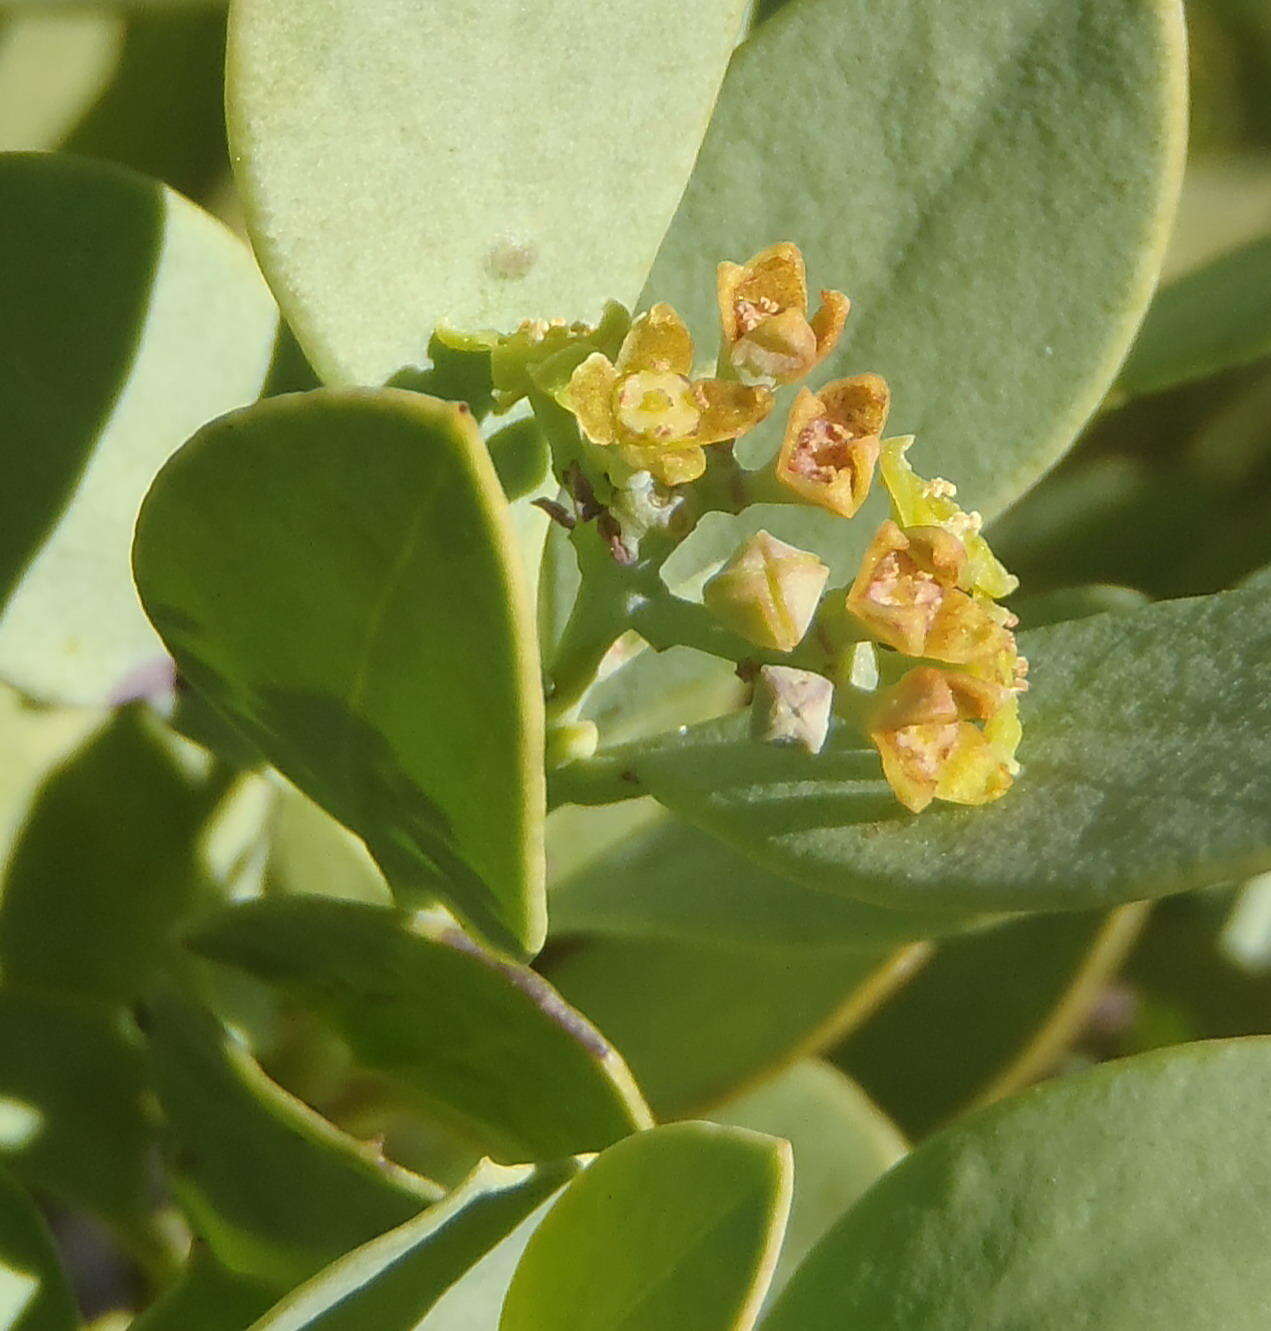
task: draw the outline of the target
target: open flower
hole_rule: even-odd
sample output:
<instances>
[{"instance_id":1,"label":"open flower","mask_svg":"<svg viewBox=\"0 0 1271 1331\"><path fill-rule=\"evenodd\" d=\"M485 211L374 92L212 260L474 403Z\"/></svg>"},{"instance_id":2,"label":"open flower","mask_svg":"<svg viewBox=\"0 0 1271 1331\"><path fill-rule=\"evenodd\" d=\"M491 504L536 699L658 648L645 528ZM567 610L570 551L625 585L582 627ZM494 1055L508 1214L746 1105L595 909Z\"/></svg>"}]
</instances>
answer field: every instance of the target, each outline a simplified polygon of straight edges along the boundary
<instances>
[{"instance_id":1,"label":"open flower","mask_svg":"<svg viewBox=\"0 0 1271 1331\"><path fill-rule=\"evenodd\" d=\"M763 530L747 540L703 589L703 602L716 618L752 644L781 652L790 652L803 640L813 619L830 573L826 565L815 555L786 544Z\"/></svg>"},{"instance_id":2,"label":"open flower","mask_svg":"<svg viewBox=\"0 0 1271 1331\"><path fill-rule=\"evenodd\" d=\"M896 522L903 527L935 525L942 527L962 541L967 553L967 589L996 600L1009 595L1018 588L1018 580L1006 570L993 554L981 532L982 519L978 513L964 511L955 501L956 487L943 479L924 480L915 473L905 454L915 441L912 436L887 440L881 448L880 471L891 498Z\"/></svg>"},{"instance_id":3,"label":"open flower","mask_svg":"<svg viewBox=\"0 0 1271 1331\"><path fill-rule=\"evenodd\" d=\"M966 805L981 805L997 799L1009 789L1019 769L1013 754L1021 736L1014 694L973 676L927 666L913 669L881 696L867 720L867 731L882 760L885 777L902 804L913 812L920 812L935 799Z\"/></svg>"},{"instance_id":4,"label":"open flower","mask_svg":"<svg viewBox=\"0 0 1271 1331\"><path fill-rule=\"evenodd\" d=\"M693 338L676 311L662 302L637 319L623 341L615 362L602 352L594 352L578 365L557 399L575 415L585 436L595 445L616 446L622 462L630 472L646 470L669 486L697 479L705 469L703 446L737 438L762 420L772 408L772 395L767 389L713 379L692 381Z\"/></svg>"},{"instance_id":5,"label":"open flower","mask_svg":"<svg viewBox=\"0 0 1271 1331\"><path fill-rule=\"evenodd\" d=\"M796 245L785 241L759 253L743 266L726 261L718 266L717 289L725 350L732 368L744 382L769 385L792 383L804 377L829 354L840 338L851 304L839 291L821 290L822 307L809 320L807 278L802 254Z\"/></svg>"},{"instance_id":6,"label":"open flower","mask_svg":"<svg viewBox=\"0 0 1271 1331\"><path fill-rule=\"evenodd\" d=\"M792 408L776 466L777 479L802 498L847 518L854 516L868 495L880 449L880 437L890 408L888 384L879 375L865 374L832 382L816 392L801 388Z\"/></svg>"}]
</instances>

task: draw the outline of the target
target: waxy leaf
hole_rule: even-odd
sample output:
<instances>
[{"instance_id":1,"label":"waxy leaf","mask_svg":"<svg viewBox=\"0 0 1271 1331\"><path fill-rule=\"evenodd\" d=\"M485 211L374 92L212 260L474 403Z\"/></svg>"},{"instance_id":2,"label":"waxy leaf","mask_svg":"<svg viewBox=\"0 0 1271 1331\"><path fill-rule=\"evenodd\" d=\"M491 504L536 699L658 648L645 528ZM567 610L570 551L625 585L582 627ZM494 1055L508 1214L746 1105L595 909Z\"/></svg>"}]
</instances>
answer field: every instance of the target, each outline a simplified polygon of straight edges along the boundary
<instances>
[{"instance_id":1,"label":"waxy leaf","mask_svg":"<svg viewBox=\"0 0 1271 1331\"><path fill-rule=\"evenodd\" d=\"M382 1075L409 1101L464 1130L501 1162L542 1161L599 1149L649 1123L649 1114L622 1060L601 1034L534 972L484 952L452 925L421 918L413 924L382 908L315 898L295 898L243 905L219 914L194 940L201 954L246 970L320 1016L346 1041L359 1068Z\"/></svg>"},{"instance_id":2,"label":"waxy leaf","mask_svg":"<svg viewBox=\"0 0 1271 1331\"><path fill-rule=\"evenodd\" d=\"M461 328L511 328L524 318L596 317L604 300L635 298L684 187L741 22L742 0L698 0L689 23L678 0L611 0L600 6L553 0L527 8L517 0L488 0L479 6L394 0L369 6L356 0L240 0L232 15L228 64L228 113L234 160L257 253L311 361L328 382L377 384L422 361L432 329L442 320Z\"/></svg>"},{"instance_id":3,"label":"waxy leaf","mask_svg":"<svg viewBox=\"0 0 1271 1331\"><path fill-rule=\"evenodd\" d=\"M907 1133L918 1138L969 1107L1003 1098L1050 1071L1088 1022L1095 1006L1138 937L1146 915L1146 907L1135 904L1108 915L1100 912L1026 916L983 931L942 941L924 967L881 1011L850 1034L829 1057L857 1080Z\"/></svg>"},{"instance_id":4,"label":"waxy leaf","mask_svg":"<svg viewBox=\"0 0 1271 1331\"><path fill-rule=\"evenodd\" d=\"M1054 1082L982 1112L930 1140L889 1173L847 1214L814 1251L763 1324L764 1331L841 1331L846 1326L882 1331L1068 1331L1080 1325L1113 1331L1254 1331L1264 1327L1271 1295L1271 1255L1265 1242L1265 1217L1271 1201L1271 1167L1264 1148L1271 1091L1271 1039L1253 1039L1187 1046L1109 1065Z\"/></svg>"},{"instance_id":5,"label":"waxy leaf","mask_svg":"<svg viewBox=\"0 0 1271 1331\"><path fill-rule=\"evenodd\" d=\"M81 1325L72 1292L60 1267L51 1237L33 1202L7 1174L0 1169L0 1331L77 1331Z\"/></svg>"},{"instance_id":6,"label":"waxy leaf","mask_svg":"<svg viewBox=\"0 0 1271 1331\"><path fill-rule=\"evenodd\" d=\"M1165 288L1155 300L1115 389L1117 400L1163 391L1271 356L1271 236L1234 250Z\"/></svg>"},{"instance_id":7,"label":"waxy leaf","mask_svg":"<svg viewBox=\"0 0 1271 1331\"><path fill-rule=\"evenodd\" d=\"M441 1331L448 1323L440 1304L482 1260L486 1259L561 1188L577 1167L572 1158L553 1165L504 1167L483 1162L463 1184L416 1219L353 1252L293 1293L252 1327L252 1331L409 1331ZM486 1325L493 1327L503 1290L495 1290Z\"/></svg>"},{"instance_id":8,"label":"waxy leaf","mask_svg":"<svg viewBox=\"0 0 1271 1331\"><path fill-rule=\"evenodd\" d=\"M583 940L551 960L546 973L568 1000L595 1020L620 1047L659 1118L679 1118L702 1112L793 1062L832 1045L868 1015L922 962L922 945L910 949L846 947L788 951L668 941L601 937Z\"/></svg>"},{"instance_id":9,"label":"waxy leaf","mask_svg":"<svg viewBox=\"0 0 1271 1331\"><path fill-rule=\"evenodd\" d=\"M510 1287L499 1324L500 1331L666 1331L670 1326L702 1331L749 1331L772 1274L790 1205L791 1165L788 1144L740 1129L691 1122L643 1132L611 1148L572 1182L532 1237Z\"/></svg>"},{"instance_id":10,"label":"waxy leaf","mask_svg":"<svg viewBox=\"0 0 1271 1331\"><path fill-rule=\"evenodd\" d=\"M223 1267L274 1288L275 1295L289 1290L353 1248L405 1222L437 1200L441 1191L429 1182L385 1162L372 1147L355 1142L269 1079L245 1050L208 1014L167 997L148 1005L146 1019L154 1083L170 1130L174 1189L196 1229Z\"/></svg>"},{"instance_id":11,"label":"waxy leaf","mask_svg":"<svg viewBox=\"0 0 1271 1331\"><path fill-rule=\"evenodd\" d=\"M519 952L537 951L544 929L542 838L542 704L531 618L521 587L504 501L476 427L465 410L417 394L387 391L321 391L276 398L207 426L163 471L145 504L138 526L134 566L143 601L185 675L301 789L365 840L394 888L413 899L435 893L497 946Z\"/></svg>"},{"instance_id":12,"label":"waxy leaf","mask_svg":"<svg viewBox=\"0 0 1271 1331\"><path fill-rule=\"evenodd\" d=\"M0 264L5 274L5 317L0 323L0 413L6 422L0 453L0 677L41 699L94 705L134 694L164 650L140 610L129 567L129 545L138 507L154 474L178 445L206 420L256 398L266 380L279 330L276 310L246 248L214 219L160 184L104 164L59 155L0 155Z\"/></svg>"},{"instance_id":13,"label":"waxy leaf","mask_svg":"<svg viewBox=\"0 0 1271 1331\"><path fill-rule=\"evenodd\" d=\"M1177 0L894 0L881 12L874 0L794 0L761 25L736 53L687 191L650 277L645 299L669 300L683 311L705 346L717 329L710 269L717 259L741 261L776 241L794 240L807 254L814 284L844 290L855 303L842 344L817 372L824 380L866 370L886 375L895 394L894 430L918 434L934 472L956 481L974 507L992 515L1021 493L1068 445L1105 394L1148 301L1166 237L1183 158L1185 89L1182 8ZM775 442L785 415L778 410L761 437Z\"/></svg>"},{"instance_id":14,"label":"waxy leaf","mask_svg":"<svg viewBox=\"0 0 1271 1331\"><path fill-rule=\"evenodd\" d=\"M1019 645L1032 663L1031 690L1022 697L1022 773L1007 796L981 809L938 805L917 816L906 815L882 781L877 755L842 727L817 757L749 740L746 715L700 726L659 742L616 749L603 763L629 794L652 793L668 807L785 877L810 888L897 910L1076 910L1110 906L1239 878L1271 867L1271 696L1265 687L1271 662L1271 591L1251 588L1052 626L1022 635ZM586 799L585 764L579 764L573 794Z\"/></svg>"},{"instance_id":15,"label":"waxy leaf","mask_svg":"<svg viewBox=\"0 0 1271 1331\"><path fill-rule=\"evenodd\" d=\"M791 1144L794 1169L792 1209L769 1297L778 1294L805 1256L852 1203L905 1154L908 1146L898 1130L860 1088L840 1072L821 1061L803 1061L714 1111L715 1121L786 1139Z\"/></svg>"}]
</instances>

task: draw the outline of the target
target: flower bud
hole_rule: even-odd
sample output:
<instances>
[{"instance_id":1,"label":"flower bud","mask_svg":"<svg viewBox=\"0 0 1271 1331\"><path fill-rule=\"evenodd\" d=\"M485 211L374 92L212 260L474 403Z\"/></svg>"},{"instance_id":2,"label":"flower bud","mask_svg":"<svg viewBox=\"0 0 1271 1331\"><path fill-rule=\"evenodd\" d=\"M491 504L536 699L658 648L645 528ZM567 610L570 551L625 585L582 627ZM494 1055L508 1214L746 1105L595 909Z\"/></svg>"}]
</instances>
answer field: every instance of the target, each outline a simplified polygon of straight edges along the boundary
<instances>
[{"instance_id":1,"label":"flower bud","mask_svg":"<svg viewBox=\"0 0 1271 1331\"><path fill-rule=\"evenodd\" d=\"M764 666L757 677L751 715L751 737L763 742L795 744L812 754L820 753L827 737L834 689L831 681L815 673L784 666Z\"/></svg>"},{"instance_id":2,"label":"flower bud","mask_svg":"<svg viewBox=\"0 0 1271 1331\"><path fill-rule=\"evenodd\" d=\"M803 639L813 619L830 572L818 557L782 542L763 530L744 543L725 567L704 585L703 601L715 617L746 640L766 649L791 652Z\"/></svg>"}]
</instances>

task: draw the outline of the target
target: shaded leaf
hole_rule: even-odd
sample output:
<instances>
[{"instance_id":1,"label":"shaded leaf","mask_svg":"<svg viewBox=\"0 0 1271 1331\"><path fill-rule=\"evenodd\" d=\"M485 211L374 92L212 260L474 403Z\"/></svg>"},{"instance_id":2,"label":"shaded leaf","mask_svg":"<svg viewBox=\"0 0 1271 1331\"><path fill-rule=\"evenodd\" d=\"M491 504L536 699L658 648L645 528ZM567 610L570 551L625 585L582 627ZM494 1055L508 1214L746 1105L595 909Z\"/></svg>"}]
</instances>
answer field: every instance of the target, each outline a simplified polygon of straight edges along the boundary
<instances>
[{"instance_id":1,"label":"shaded leaf","mask_svg":"<svg viewBox=\"0 0 1271 1331\"><path fill-rule=\"evenodd\" d=\"M533 952L543 933L541 696L533 637L502 496L480 436L465 410L412 393L385 390L309 393L276 398L207 426L165 469L149 494L138 524L135 564L143 601L186 676L307 794L365 840L392 884L409 896L439 894L497 946Z\"/></svg>"},{"instance_id":2,"label":"shaded leaf","mask_svg":"<svg viewBox=\"0 0 1271 1331\"><path fill-rule=\"evenodd\" d=\"M5 1331L77 1331L81 1324L70 1288L62 1271L50 1236L32 1201L5 1172L0 1171L0 1327Z\"/></svg>"},{"instance_id":3,"label":"shaded leaf","mask_svg":"<svg viewBox=\"0 0 1271 1331\"><path fill-rule=\"evenodd\" d=\"M6 316L0 329L0 406L7 424L0 456L6 480L0 503L0 678L46 700L98 705L127 691L164 653L138 605L128 561L133 522L146 488L163 461L199 424L256 397L265 379L278 330L277 312L245 246L217 222L172 191L121 169L68 156L12 153L0 158L0 259L6 275Z\"/></svg>"},{"instance_id":4,"label":"shaded leaf","mask_svg":"<svg viewBox=\"0 0 1271 1331\"><path fill-rule=\"evenodd\" d=\"M250 903L222 913L194 939L200 953L251 972L317 1014L343 1037L361 1069L381 1074L408 1100L466 1130L483 1148L503 1161L547 1160L598 1149L647 1124L649 1116L623 1061L600 1033L535 973L482 951L450 924L420 919L411 924L383 909L315 898Z\"/></svg>"}]
</instances>

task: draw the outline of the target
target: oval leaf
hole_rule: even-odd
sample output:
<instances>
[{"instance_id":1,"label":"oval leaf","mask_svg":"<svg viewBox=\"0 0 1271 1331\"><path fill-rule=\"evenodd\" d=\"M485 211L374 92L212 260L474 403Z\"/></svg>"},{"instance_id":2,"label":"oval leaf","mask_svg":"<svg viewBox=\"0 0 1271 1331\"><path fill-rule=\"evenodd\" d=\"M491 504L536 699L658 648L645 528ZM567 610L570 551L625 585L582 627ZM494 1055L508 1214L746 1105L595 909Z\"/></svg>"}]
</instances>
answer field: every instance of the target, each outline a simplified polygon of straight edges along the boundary
<instances>
[{"instance_id":1,"label":"oval leaf","mask_svg":"<svg viewBox=\"0 0 1271 1331\"><path fill-rule=\"evenodd\" d=\"M611 1148L572 1182L531 1239L509 1289L499 1324L500 1331L664 1331L671 1326L703 1331L749 1331L770 1279L790 1206L791 1166L788 1144L748 1131L697 1123L673 1125L637 1135Z\"/></svg>"},{"instance_id":2,"label":"oval leaf","mask_svg":"<svg viewBox=\"0 0 1271 1331\"><path fill-rule=\"evenodd\" d=\"M5 317L0 323L0 411L6 422L0 454L5 483L0 500L0 677L43 700L95 704L126 695L163 650L138 605L128 562L132 528L147 485L174 449L207 419L257 398L267 376L278 331L277 312L246 248L215 220L166 187L114 167L62 155L0 155L0 264L5 274Z\"/></svg>"},{"instance_id":3,"label":"oval leaf","mask_svg":"<svg viewBox=\"0 0 1271 1331\"><path fill-rule=\"evenodd\" d=\"M413 926L382 908L306 897L248 904L220 914L194 941L201 954L246 969L329 1022L348 1044L359 1067L384 1075L410 1101L460 1127L503 1162L548 1160L604 1147L651 1121L625 1065L603 1037L535 973L483 952L451 925L421 919Z\"/></svg>"},{"instance_id":4,"label":"oval leaf","mask_svg":"<svg viewBox=\"0 0 1271 1331\"><path fill-rule=\"evenodd\" d=\"M5 1172L0 1171L0 1331L77 1331L81 1325L73 1294L61 1269L51 1236L33 1202Z\"/></svg>"},{"instance_id":5,"label":"oval leaf","mask_svg":"<svg viewBox=\"0 0 1271 1331\"><path fill-rule=\"evenodd\" d=\"M1080 1325L1107 1331L1253 1331L1264 1326L1271 1292L1271 1255L1264 1240L1271 1176L1264 1147L1271 1085L1271 1040L1257 1039L1181 1047L1066 1078L996 1107L934 1137L886 1176L820 1243L764 1323L764 1331L839 1331L848 1325L878 1331L1017 1331L1068 1331Z\"/></svg>"},{"instance_id":6,"label":"oval leaf","mask_svg":"<svg viewBox=\"0 0 1271 1331\"><path fill-rule=\"evenodd\" d=\"M416 1219L353 1252L295 1292L252 1327L250 1331L408 1331L445 1326L445 1319L428 1315L479 1265L558 1192L577 1167L572 1159L552 1165L503 1167L486 1162L448 1196ZM492 1326L500 1305L497 1297L486 1311Z\"/></svg>"},{"instance_id":7,"label":"oval leaf","mask_svg":"<svg viewBox=\"0 0 1271 1331\"><path fill-rule=\"evenodd\" d=\"M650 277L646 298L676 303L703 340L717 327L709 267L718 259L741 261L774 242L790 239L804 247L817 282L846 291L856 304L843 343L818 372L826 379L870 369L888 377L895 395L894 426L918 435L927 452L987 516L1000 510L1053 463L1104 396L1151 294L1170 221L1183 159L1186 90L1182 6L1175 0L940 0L894 0L882 15L874 0L794 0L758 28L735 56L688 189ZM781 412L764 437L779 437Z\"/></svg>"},{"instance_id":8,"label":"oval leaf","mask_svg":"<svg viewBox=\"0 0 1271 1331\"><path fill-rule=\"evenodd\" d=\"M1265 682L1271 662L1271 588L1252 588L1052 626L1022 635L1021 647L1032 663L1031 690L1022 697L1024 770L1007 796L984 808L933 807L917 817L905 814L882 781L877 756L842 727L818 757L749 740L746 715L692 728L682 735L607 755L629 794L652 793L668 807L796 883L896 910L1075 910L1106 907L1222 882L1271 868L1271 708ZM585 800L585 764L580 764L573 795Z\"/></svg>"},{"instance_id":9,"label":"oval leaf","mask_svg":"<svg viewBox=\"0 0 1271 1331\"><path fill-rule=\"evenodd\" d=\"M135 568L144 604L187 677L307 794L365 839L395 889L437 894L498 947L536 951L544 932L542 706L533 630L497 480L472 419L464 410L413 393L385 392L321 391L273 399L209 425L165 468L149 495L138 523Z\"/></svg>"},{"instance_id":10,"label":"oval leaf","mask_svg":"<svg viewBox=\"0 0 1271 1331\"><path fill-rule=\"evenodd\" d=\"M677 0L613 0L598 6L555 0L528 8L518 0L488 0L479 6L397 0L370 6L355 0L242 0L233 11L228 62L228 103L232 148L257 253L311 361L328 382L378 384L420 361L434 327L443 320L462 328L511 327L524 318L594 316L606 298L631 300L637 293L684 187L739 26L742 0L699 0L689 24Z\"/></svg>"}]
</instances>

